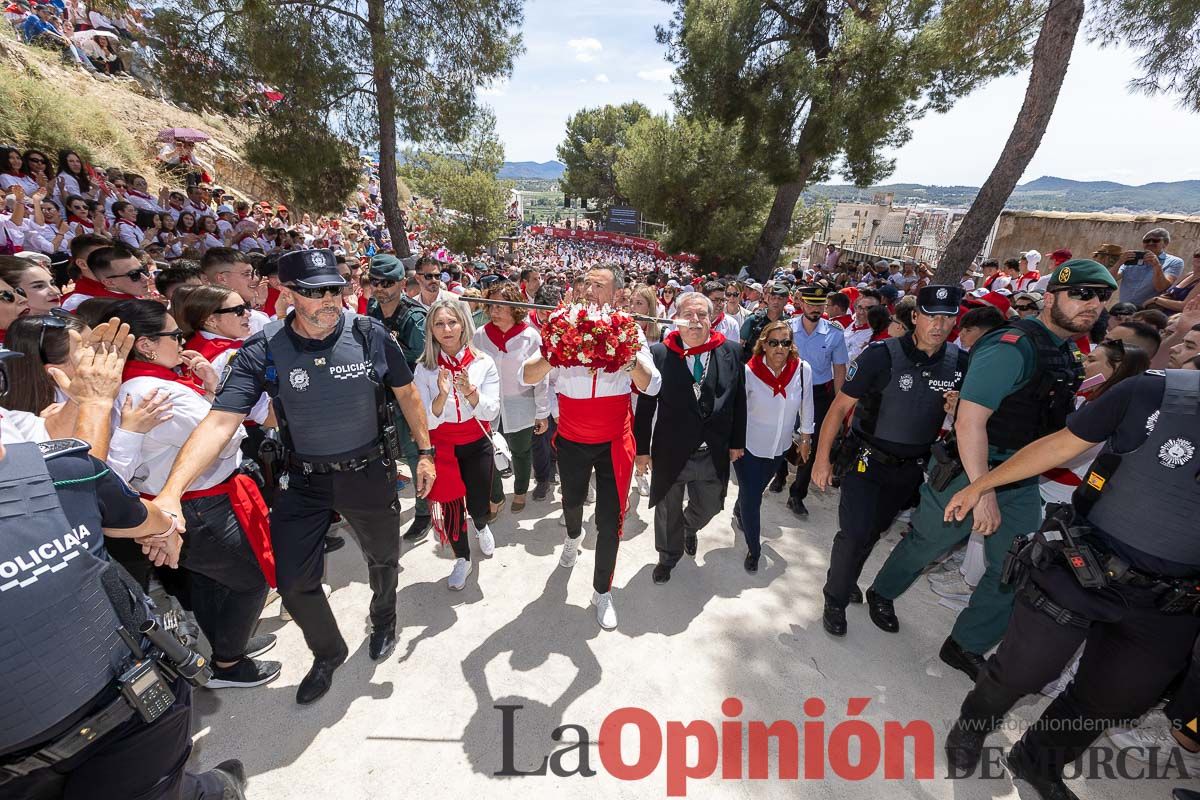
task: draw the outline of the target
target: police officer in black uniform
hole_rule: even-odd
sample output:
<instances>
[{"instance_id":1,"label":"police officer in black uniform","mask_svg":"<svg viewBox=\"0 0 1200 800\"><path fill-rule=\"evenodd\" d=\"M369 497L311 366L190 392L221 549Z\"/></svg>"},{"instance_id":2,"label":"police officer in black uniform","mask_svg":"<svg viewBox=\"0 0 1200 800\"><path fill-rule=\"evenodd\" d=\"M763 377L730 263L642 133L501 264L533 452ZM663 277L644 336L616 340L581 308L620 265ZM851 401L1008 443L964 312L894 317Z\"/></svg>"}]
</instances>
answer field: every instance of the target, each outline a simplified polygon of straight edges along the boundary
<instances>
[{"instance_id":1,"label":"police officer in black uniform","mask_svg":"<svg viewBox=\"0 0 1200 800\"><path fill-rule=\"evenodd\" d=\"M391 254L378 254L371 259L368 279L372 294L367 310L368 315L382 322L400 346L410 370L414 370L417 362L422 356L425 340L425 328L428 309L405 293L405 270L402 262ZM415 544L424 539L431 527L431 514L426 500L418 495L416 499L414 518L408 530L402 537L406 543ZM404 451L404 459L410 469L410 474L416 474L418 455L415 441L408 434L403 414L395 414L395 421Z\"/></svg>"},{"instance_id":2,"label":"police officer in black uniform","mask_svg":"<svg viewBox=\"0 0 1200 800\"><path fill-rule=\"evenodd\" d=\"M824 596L823 626L831 635L844 636L847 629L845 609L849 602L862 602L862 595L856 584L867 557L882 534L923 482L931 445L938 439L947 411L951 411L967 365L967 353L947 339L953 329L964 290L957 286L930 285L918 291L914 332L870 344L849 368L846 380L822 423L811 481L822 491L831 485L834 469L831 463L831 446L847 415L854 411L849 434L839 451L837 472L841 474L839 529L833 543Z\"/></svg>"},{"instance_id":3,"label":"police officer in black uniform","mask_svg":"<svg viewBox=\"0 0 1200 800\"><path fill-rule=\"evenodd\" d=\"M310 704L328 692L334 672L350 654L320 584L324 568L323 538L335 510L350 524L367 562L372 593L369 657L383 660L395 647L396 593L400 544L396 465L401 452L389 395L397 401L421 456L415 475L419 497L427 495L435 475L425 413L401 348L378 321L342 311L340 290L345 284L328 249L287 252L278 261L280 281L291 293L294 311L250 337L232 362L208 416L190 436L155 504L178 515L179 497L214 458L264 390L271 394L287 454L286 483L270 514L279 592L316 659L297 689L297 703Z\"/></svg>"},{"instance_id":4,"label":"police officer in black uniform","mask_svg":"<svg viewBox=\"0 0 1200 800\"><path fill-rule=\"evenodd\" d=\"M116 631L125 627L135 645L154 651L135 631L148 618L149 602L135 582L107 557L104 535L143 541L157 563L175 566L182 543L169 517L144 501L100 461L88 454L88 443L72 439L40 443L0 443L0 643L0 798L223 798L243 798L244 772L239 761L228 761L202 776L183 772L191 747L191 704L189 683L156 669L160 679L152 696L142 687L140 698L159 701L145 706L158 715L148 722L122 693L120 679L130 673L135 654ZM0 379L3 361L21 354L0 350ZM134 674L145 677L150 671L144 666Z\"/></svg>"},{"instance_id":5,"label":"police officer in black uniform","mask_svg":"<svg viewBox=\"0 0 1200 800\"><path fill-rule=\"evenodd\" d=\"M985 737L1018 701L1057 677L1082 643L1084 649L1075 678L1009 752L1007 763L1014 775L1030 782L1046 800L1065 800L1074 796L1062 781L1062 772L1108 727L1124 727L1155 703L1175 676L1186 667L1200 624L1200 541L1195 523L1200 514L1200 372L1168 369L1128 379L1069 417L1066 429L1037 440L956 494L946 506L946 519L963 519L989 489L1039 474L1079 456L1096 443L1106 443L1068 506L1051 507L1041 531L1009 558L1004 575L1017 589L1017 599L1007 633L961 706L961 715L945 744L950 761L965 771L978 762Z\"/></svg>"}]
</instances>

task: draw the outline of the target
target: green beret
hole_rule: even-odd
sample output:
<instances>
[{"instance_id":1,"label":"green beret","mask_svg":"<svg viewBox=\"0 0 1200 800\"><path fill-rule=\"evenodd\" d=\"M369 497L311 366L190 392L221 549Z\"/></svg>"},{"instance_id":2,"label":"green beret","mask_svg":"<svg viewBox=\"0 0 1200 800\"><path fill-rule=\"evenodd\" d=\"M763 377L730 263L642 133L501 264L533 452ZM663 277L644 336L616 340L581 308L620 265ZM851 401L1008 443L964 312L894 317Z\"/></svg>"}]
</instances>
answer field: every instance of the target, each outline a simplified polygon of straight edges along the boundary
<instances>
[{"instance_id":1,"label":"green beret","mask_svg":"<svg viewBox=\"0 0 1200 800\"><path fill-rule=\"evenodd\" d=\"M403 281L405 276L405 268L399 259L393 255L384 253L373 256L370 262L369 273L370 277L384 280Z\"/></svg>"},{"instance_id":2,"label":"green beret","mask_svg":"<svg viewBox=\"0 0 1200 800\"><path fill-rule=\"evenodd\" d=\"M1107 287L1117 290L1117 283L1107 268L1092 259L1072 259L1063 263L1052 272L1047 288L1051 290L1064 286L1084 286Z\"/></svg>"}]
</instances>

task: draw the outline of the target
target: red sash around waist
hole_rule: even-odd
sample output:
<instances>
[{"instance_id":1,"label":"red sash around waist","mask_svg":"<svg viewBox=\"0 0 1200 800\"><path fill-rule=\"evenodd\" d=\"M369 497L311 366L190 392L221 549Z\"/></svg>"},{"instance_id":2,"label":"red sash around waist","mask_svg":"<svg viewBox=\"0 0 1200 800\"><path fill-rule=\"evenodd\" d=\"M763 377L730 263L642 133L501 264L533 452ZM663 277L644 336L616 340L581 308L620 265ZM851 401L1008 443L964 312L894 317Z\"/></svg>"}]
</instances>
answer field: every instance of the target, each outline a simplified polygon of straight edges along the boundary
<instances>
[{"instance_id":1,"label":"red sash around waist","mask_svg":"<svg viewBox=\"0 0 1200 800\"><path fill-rule=\"evenodd\" d=\"M448 502L465 497L466 488L461 476L454 448L458 445L462 445L477 441L485 435L484 430L491 431L487 422L481 423L474 418L462 422L454 423L443 422L429 432L431 444L435 447L435 459L436 479L427 499L434 502Z\"/></svg>"},{"instance_id":2,"label":"red sash around waist","mask_svg":"<svg viewBox=\"0 0 1200 800\"><path fill-rule=\"evenodd\" d=\"M609 443L620 510L620 517L623 521L628 506L628 494L633 471L636 449L632 432L632 408L630 394L588 398L572 398L560 395L559 402L558 436L570 441L585 444ZM618 533L623 532L623 522L618 527Z\"/></svg>"}]
</instances>

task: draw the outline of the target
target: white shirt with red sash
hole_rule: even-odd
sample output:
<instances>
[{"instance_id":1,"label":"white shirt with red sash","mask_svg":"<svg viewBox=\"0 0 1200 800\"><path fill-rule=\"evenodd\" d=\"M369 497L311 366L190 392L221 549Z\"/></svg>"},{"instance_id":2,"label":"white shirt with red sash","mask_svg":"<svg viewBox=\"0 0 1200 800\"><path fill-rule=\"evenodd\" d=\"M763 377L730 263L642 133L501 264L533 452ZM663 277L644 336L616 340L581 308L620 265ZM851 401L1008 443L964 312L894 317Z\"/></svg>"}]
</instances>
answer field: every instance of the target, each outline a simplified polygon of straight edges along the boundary
<instances>
[{"instance_id":1,"label":"white shirt with red sash","mask_svg":"<svg viewBox=\"0 0 1200 800\"><path fill-rule=\"evenodd\" d=\"M792 358L778 375L771 371L760 356L754 356L745 367L745 386L747 410L746 450L756 457L770 459L783 454L792 443L792 435L798 414L800 422L799 429L802 433L814 433L815 415L812 391L812 374L810 365L799 358Z\"/></svg>"},{"instance_id":2,"label":"white shirt with red sash","mask_svg":"<svg viewBox=\"0 0 1200 800\"><path fill-rule=\"evenodd\" d=\"M64 310L73 312L83 301L96 297L103 297L120 300L129 299L138 299L131 295L110 290L101 283L92 279L81 277L75 281L75 290L63 297L61 306Z\"/></svg>"},{"instance_id":3,"label":"white shirt with red sash","mask_svg":"<svg viewBox=\"0 0 1200 800\"><path fill-rule=\"evenodd\" d=\"M852 362L863 351L870 342L873 335L873 331L869 324L864 325L860 327L857 323L852 323L849 327L844 330L844 335L848 358Z\"/></svg>"},{"instance_id":4,"label":"white shirt with red sash","mask_svg":"<svg viewBox=\"0 0 1200 800\"><path fill-rule=\"evenodd\" d=\"M548 392L549 380L544 379L531 387L522 385L521 379L524 361L531 355L541 351L542 339L536 328L527 323L518 323L505 332L489 322L476 331L473 342L477 350L491 357L497 365L500 382L500 405L499 416L503 432L513 433L531 428L536 420L547 418L550 413Z\"/></svg>"},{"instance_id":5,"label":"white shirt with red sash","mask_svg":"<svg viewBox=\"0 0 1200 800\"><path fill-rule=\"evenodd\" d=\"M199 331L185 344L185 349L196 351L211 363L218 375L224 376L229 364L237 354L245 341L238 339L230 339L205 331ZM271 404L269 395L265 392L247 415L248 420L260 425L264 423L268 415Z\"/></svg>"}]
</instances>

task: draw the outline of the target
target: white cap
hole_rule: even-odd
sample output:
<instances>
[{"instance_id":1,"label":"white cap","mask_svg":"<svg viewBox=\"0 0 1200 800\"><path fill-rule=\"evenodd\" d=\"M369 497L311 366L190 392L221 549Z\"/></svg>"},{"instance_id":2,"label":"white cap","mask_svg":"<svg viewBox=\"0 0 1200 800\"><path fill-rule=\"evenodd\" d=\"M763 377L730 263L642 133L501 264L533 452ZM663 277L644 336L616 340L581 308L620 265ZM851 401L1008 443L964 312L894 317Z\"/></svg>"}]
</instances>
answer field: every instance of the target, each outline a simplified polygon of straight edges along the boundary
<instances>
[{"instance_id":1,"label":"white cap","mask_svg":"<svg viewBox=\"0 0 1200 800\"><path fill-rule=\"evenodd\" d=\"M667 282L666 286L672 288L679 289L680 285L677 281L672 279Z\"/></svg>"},{"instance_id":2,"label":"white cap","mask_svg":"<svg viewBox=\"0 0 1200 800\"><path fill-rule=\"evenodd\" d=\"M224 213L235 214L235 210L230 206L226 204L222 204L218 206L216 211L217 215L224 214Z\"/></svg>"}]
</instances>

